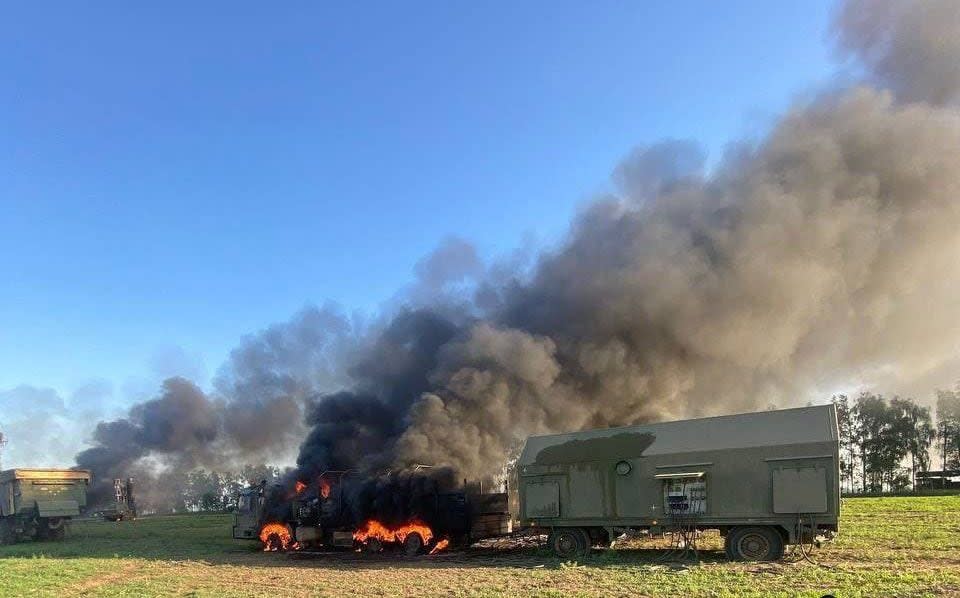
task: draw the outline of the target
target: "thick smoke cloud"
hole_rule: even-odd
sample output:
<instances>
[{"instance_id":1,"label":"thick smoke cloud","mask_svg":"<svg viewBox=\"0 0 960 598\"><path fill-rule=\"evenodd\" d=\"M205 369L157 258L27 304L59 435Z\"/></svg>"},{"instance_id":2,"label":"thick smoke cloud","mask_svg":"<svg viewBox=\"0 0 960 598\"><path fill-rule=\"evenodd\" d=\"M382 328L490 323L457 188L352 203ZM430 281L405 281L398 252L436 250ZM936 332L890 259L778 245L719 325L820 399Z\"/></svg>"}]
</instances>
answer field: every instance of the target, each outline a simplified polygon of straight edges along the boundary
<instances>
[{"instance_id":1,"label":"thick smoke cloud","mask_svg":"<svg viewBox=\"0 0 960 598\"><path fill-rule=\"evenodd\" d=\"M290 463L295 459L297 448L306 433L303 415L310 396L343 384L343 367L339 362L353 352L354 336L352 324L332 307L310 308L298 313L290 320L244 338L214 380L215 392L208 394L184 378L175 377L164 380L159 396L134 405L125 417L99 423L92 434L92 447L77 454L77 466L90 469L96 474L91 503L95 504L110 500L113 478L137 477L140 504L160 507L176 503L177 482L172 477L198 467L228 469L251 463L275 462Z\"/></svg>"},{"instance_id":2,"label":"thick smoke cloud","mask_svg":"<svg viewBox=\"0 0 960 598\"><path fill-rule=\"evenodd\" d=\"M505 277L502 268L485 269L470 246L452 239L418 267L418 280L392 318L371 326L358 326L329 311L309 311L242 344L222 374L210 403L216 425L170 430L142 418L165 418L166 408L136 409L128 420L101 425L91 459L135 441L131 460L166 451L191 454L187 462L203 463L214 446L229 446L236 456L287 445L306 434L296 463L304 479L327 469L379 470L421 464L447 467L459 477L495 477L529 434L801 404L815 396L863 383L904 388L947 366L960 352L960 115L955 104L960 83L960 4L947 1L901 3L853 1L837 12L838 44L867 70L863 83L828 90L785 114L763 139L738 146L710 171L697 144L675 140L636 149L612 172L618 191L587 206L576 218L564 243L540 256L531 269Z\"/></svg>"},{"instance_id":3,"label":"thick smoke cloud","mask_svg":"<svg viewBox=\"0 0 960 598\"><path fill-rule=\"evenodd\" d=\"M960 254L960 113L923 104L897 104L886 91L858 88L825 96L790 113L759 146L743 151L707 178L684 177L651 196L649 183L625 184L623 197L594 205L577 220L569 243L542 259L532 280L509 290L504 308L491 323L477 324L459 344L444 348L436 389L413 406L410 425L397 447L410 460L450 464L478 476L508 457L509 449L530 433L762 408L769 403L794 404L817 388L827 389L892 371L907 380L955 354L960 337L957 260Z\"/></svg>"},{"instance_id":4,"label":"thick smoke cloud","mask_svg":"<svg viewBox=\"0 0 960 598\"><path fill-rule=\"evenodd\" d=\"M239 347L235 349L215 380L216 394L222 399L224 433L231 441L225 449L238 458L256 457L262 460L291 461L295 454L295 448L306 433L303 423L303 412L309 398L316 393L341 387L347 383L344 360L355 351L355 326L333 306L321 308L305 308L286 323L274 325L255 335L244 338Z\"/></svg>"},{"instance_id":5,"label":"thick smoke cloud","mask_svg":"<svg viewBox=\"0 0 960 598\"><path fill-rule=\"evenodd\" d=\"M356 389L316 397L307 413L307 424L312 428L301 449L298 465L308 477L326 469L371 468L389 466L392 459L383 453L383 447L391 444L404 430L405 418L412 402L432 387L428 376L437 366L438 353L456 334L457 326L444 317L427 310L402 311L365 351L363 357L349 370L356 381Z\"/></svg>"},{"instance_id":6,"label":"thick smoke cloud","mask_svg":"<svg viewBox=\"0 0 960 598\"><path fill-rule=\"evenodd\" d=\"M793 108L760 142L735 149L713 172L705 173L703 155L692 143L671 141L636 150L613 172L621 192L589 206L574 222L568 241L540 259L530 278L496 288L496 308L464 326L436 353L437 365L429 374L431 385L404 413L404 430L396 442L386 433L382 452L392 462L448 465L471 477L494 474L527 434L789 405L808 399L810 392L865 380L911 380L955 355L960 337L958 260L960 247L960 114L948 105L957 88L960 59L960 5L948 1L904 5L853 2L839 11L840 44L859 58L881 88L862 85L825 91L811 102ZM306 444L300 463L325 460ZM315 418L328 407L322 402L313 409Z\"/></svg>"},{"instance_id":7,"label":"thick smoke cloud","mask_svg":"<svg viewBox=\"0 0 960 598\"><path fill-rule=\"evenodd\" d=\"M124 478L136 474L148 483L141 490L146 494L155 494L161 490L149 482L153 477L153 467L145 467L139 460L149 455L156 455L166 459L166 464L183 470L216 462L215 446L219 431L217 407L204 393L190 382L181 378L172 378L164 381L161 395L154 399L138 404L131 409L127 418L99 423L94 432L95 446L79 453L76 458L78 467L92 470L96 474L91 491L91 503L95 505L107 501L111 495L113 478Z\"/></svg>"},{"instance_id":8,"label":"thick smoke cloud","mask_svg":"<svg viewBox=\"0 0 960 598\"><path fill-rule=\"evenodd\" d=\"M924 0L908 1L886 0L848 0L840 11L836 26L841 51L853 56L865 65L875 80L904 100L946 104L960 100L960 38L960 5L953 0Z\"/></svg>"}]
</instances>

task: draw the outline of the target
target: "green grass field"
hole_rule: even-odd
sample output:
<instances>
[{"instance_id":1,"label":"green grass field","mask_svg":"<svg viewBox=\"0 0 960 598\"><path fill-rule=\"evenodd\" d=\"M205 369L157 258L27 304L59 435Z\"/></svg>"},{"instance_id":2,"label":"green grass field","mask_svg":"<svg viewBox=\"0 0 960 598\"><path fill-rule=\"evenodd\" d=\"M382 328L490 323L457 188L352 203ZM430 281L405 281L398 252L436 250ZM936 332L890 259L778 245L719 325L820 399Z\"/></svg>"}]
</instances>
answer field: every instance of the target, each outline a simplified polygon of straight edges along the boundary
<instances>
[{"instance_id":1,"label":"green grass field","mask_svg":"<svg viewBox=\"0 0 960 598\"><path fill-rule=\"evenodd\" d=\"M501 552L455 551L430 557L411 558L347 553L317 555L262 553L251 543L230 540L230 517L217 515L153 517L133 522L75 522L67 540L60 543L27 543L0 548L0 596L329 596L350 595L373 596L818 596L931 596L960 595L960 497L845 499L841 536L814 556L822 564L739 564L724 562L718 537L708 538L702 563L659 563L657 549L632 547L596 552L576 563L563 563L536 549Z\"/></svg>"}]
</instances>

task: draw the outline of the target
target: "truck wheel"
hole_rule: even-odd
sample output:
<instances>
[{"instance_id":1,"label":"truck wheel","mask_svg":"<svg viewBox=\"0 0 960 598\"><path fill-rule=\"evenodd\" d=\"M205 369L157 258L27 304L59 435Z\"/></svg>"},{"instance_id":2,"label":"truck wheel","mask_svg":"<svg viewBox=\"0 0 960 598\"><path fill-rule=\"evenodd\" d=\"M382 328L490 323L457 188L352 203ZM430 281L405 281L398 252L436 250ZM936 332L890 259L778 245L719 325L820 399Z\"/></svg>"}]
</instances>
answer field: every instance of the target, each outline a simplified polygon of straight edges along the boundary
<instances>
[{"instance_id":1,"label":"truck wheel","mask_svg":"<svg viewBox=\"0 0 960 598\"><path fill-rule=\"evenodd\" d=\"M52 518L48 520L46 534L47 539L59 541L65 539L65 528L66 530L65 520L61 518Z\"/></svg>"},{"instance_id":2,"label":"truck wheel","mask_svg":"<svg viewBox=\"0 0 960 598\"><path fill-rule=\"evenodd\" d=\"M369 553L374 553L374 554L382 552L383 548L382 542L377 538L369 538L364 545L364 550Z\"/></svg>"},{"instance_id":3,"label":"truck wheel","mask_svg":"<svg viewBox=\"0 0 960 598\"><path fill-rule=\"evenodd\" d=\"M561 558L566 559L582 556L587 550L589 543L587 534L579 528L563 527L565 528L554 528L548 539L548 545L555 555Z\"/></svg>"},{"instance_id":4,"label":"truck wheel","mask_svg":"<svg viewBox=\"0 0 960 598\"><path fill-rule=\"evenodd\" d=\"M49 532L47 519L39 519L34 523L33 534L33 539L37 541L43 541L47 540L49 536Z\"/></svg>"},{"instance_id":5,"label":"truck wheel","mask_svg":"<svg viewBox=\"0 0 960 598\"><path fill-rule=\"evenodd\" d=\"M404 552L409 556L417 555L423 548L424 544L422 536L418 532L413 532L404 537L403 546Z\"/></svg>"},{"instance_id":6,"label":"truck wheel","mask_svg":"<svg viewBox=\"0 0 960 598\"><path fill-rule=\"evenodd\" d=\"M772 561L782 559L784 552L784 545L783 540L779 533L771 527L739 527L731 530L726 537L725 546L726 555L730 560L739 561Z\"/></svg>"},{"instance_id":7,"label":"truck wheel","mask_svg":"<svg viewBox=\"0 0 960 598\"><path fill-rule=\"evenodd\" d=\"M12 526L12 522L5 519L0 519L0 545L14 544L15 539Z\"/></svg>"}]
</instances>

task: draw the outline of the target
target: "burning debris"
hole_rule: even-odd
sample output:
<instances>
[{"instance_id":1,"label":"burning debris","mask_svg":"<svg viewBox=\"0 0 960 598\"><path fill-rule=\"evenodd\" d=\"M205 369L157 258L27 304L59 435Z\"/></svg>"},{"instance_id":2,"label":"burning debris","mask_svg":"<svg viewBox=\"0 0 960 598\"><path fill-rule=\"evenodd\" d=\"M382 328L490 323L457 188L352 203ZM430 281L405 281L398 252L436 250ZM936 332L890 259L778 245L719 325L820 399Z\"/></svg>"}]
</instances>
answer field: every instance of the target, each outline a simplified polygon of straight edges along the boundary
<instances>
[{"instance_id":1,"label":"burning debris","mask_svg":"<svg viewBox=\"0 0 960 598\"><path fill-rule=\"evenodd\" d=\"M432 555L442 551L448 548L450 543L448 539L440 539L431 550L429 554Z\"/></svg>"},{"instance_id":2,"label":"burning debris","mask_svg":"<svg viewBox=\"0 0 960 598\"><path fill-rule=\"evenodd\" d=\"M329 482L322 478L319 482L319 493L321 499L326 499L330 497L331 487Z\"/></svg>"}]
</instances>

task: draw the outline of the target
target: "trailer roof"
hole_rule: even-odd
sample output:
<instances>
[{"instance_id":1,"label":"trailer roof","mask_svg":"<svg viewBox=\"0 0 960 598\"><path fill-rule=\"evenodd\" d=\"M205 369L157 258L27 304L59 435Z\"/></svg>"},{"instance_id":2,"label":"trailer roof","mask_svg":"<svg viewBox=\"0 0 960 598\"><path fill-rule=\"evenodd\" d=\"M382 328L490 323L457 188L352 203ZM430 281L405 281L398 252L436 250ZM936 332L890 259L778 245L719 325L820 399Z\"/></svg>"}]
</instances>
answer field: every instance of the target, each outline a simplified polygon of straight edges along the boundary
<instances>
[{"instance_id":1,"label":"trailer roof","mask_svg":"<svg viewBox=\"0 0 960 598\"><path fill-rule=\"evenodd\" d=\"M6 482L12 480L32 479L55 480L82 480L89 481L91 478L91 472L87 470L53 469L37 468L19 468L0 472L0 482Z\"/></svg>"},{"instance_id":2,"label":"trailer roof","mask_svg":"<svg viewBox=\"0 0 960 598\"><path fill-rule=\"evenodd\" d=\"M579 455L591 456L601 452L636 451L641 444L640 453L644 455L657 455L755 447L836 442L838 438L836 411L832 404L824 405L657 423L533 437L529 438L520 459L521 466L547 462L554 459L561 461L594 460L589 458L577 459Z\"/></svg>"}]
</instances>

